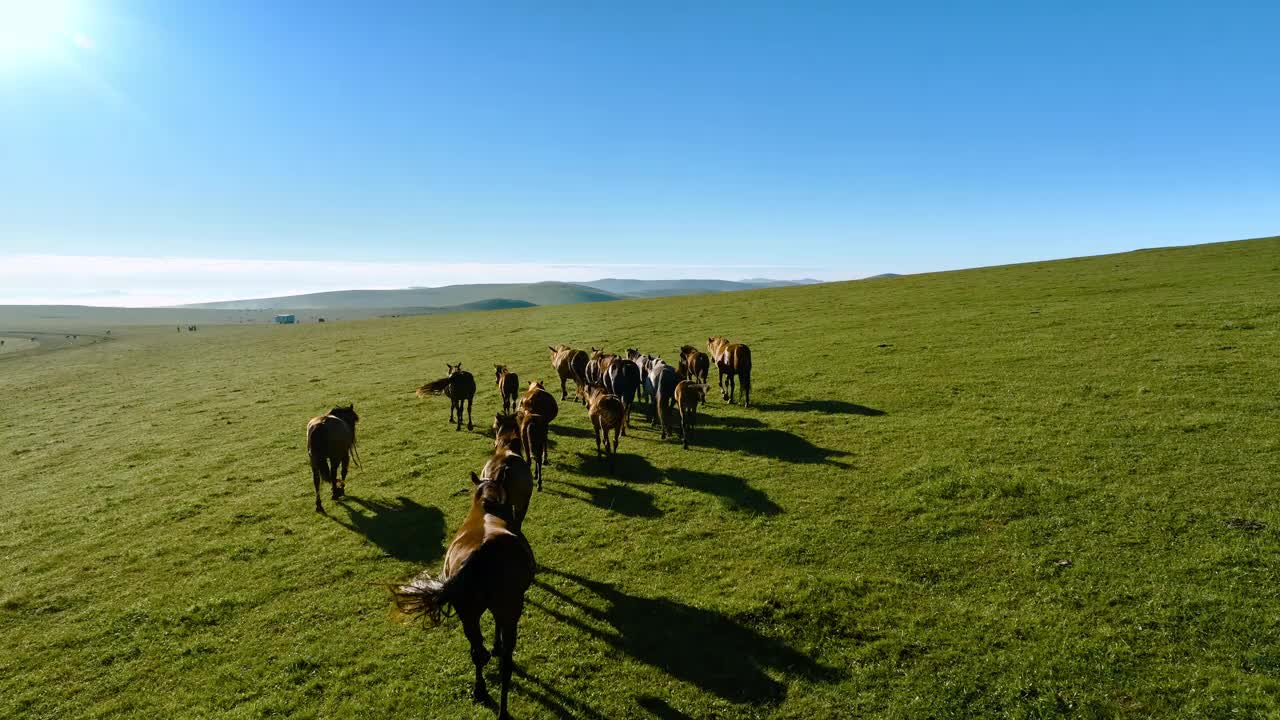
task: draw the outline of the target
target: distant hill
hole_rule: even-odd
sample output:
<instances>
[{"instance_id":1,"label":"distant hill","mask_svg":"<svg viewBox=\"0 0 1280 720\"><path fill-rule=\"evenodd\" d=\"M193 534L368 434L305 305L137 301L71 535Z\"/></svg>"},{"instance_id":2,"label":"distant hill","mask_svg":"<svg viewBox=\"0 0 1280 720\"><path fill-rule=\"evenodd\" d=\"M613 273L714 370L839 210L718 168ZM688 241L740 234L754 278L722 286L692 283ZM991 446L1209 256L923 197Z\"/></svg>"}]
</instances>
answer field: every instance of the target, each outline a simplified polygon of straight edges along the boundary
<instances>
[{"instance_id":1,"label":"distant hill","mask_svg":"<svg viewBox=\"0 0 1280 720\"><path fill-rule=\"evenodd\" d=\"M862 278L867 280L871 279L885 279L902 277L902 274L892 273L884 273Z\"/></svg>"},{"instance_id":2,"label":"distant hill","mask_svg":"<svg viewBox=\"0 0 1280 720\"><path fill-rule=\"evenodd\" d=\"M732 281L709 279L645 280L607 278L586 282L580 284L617 295L635 297L651 297L722 292L798 285L816 283L816 280L784 281L759 278L740 281Z\"/></svg>"},{"instance_id":3,"label":"distant hill","mask_svg":"<svg viewBox=\"0 0 1280 720\"><path fill-rule=\"evenodd\" d=\"M554 305L615 300L617 295L582 285L557 282L543 282L528 284L480 284L386 290L353 290L193 304L184 307L208 309L271 310L388 309L425 308L437 310L490 301L520 302L532 305Z\"/></svg>"}]
</instances>

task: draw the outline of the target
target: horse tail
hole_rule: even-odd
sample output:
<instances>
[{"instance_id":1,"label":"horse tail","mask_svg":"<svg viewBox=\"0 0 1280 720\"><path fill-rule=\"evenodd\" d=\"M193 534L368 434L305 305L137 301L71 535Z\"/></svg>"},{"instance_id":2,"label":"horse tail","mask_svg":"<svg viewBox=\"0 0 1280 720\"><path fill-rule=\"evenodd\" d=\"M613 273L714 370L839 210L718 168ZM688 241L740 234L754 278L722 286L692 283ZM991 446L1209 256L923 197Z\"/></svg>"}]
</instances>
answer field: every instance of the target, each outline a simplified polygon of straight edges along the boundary
<instances>
[{"instance_id":1,"label":"horse tail","mask_svg":"<svg viewBox=\"0 0 1280 720\"><path fill-rule=\"evenodd\" d=\"M441 379L427 383L419 387L416 392L418 397L425 397L431 394L440 394L453 383L452 377L446 377Z\"/></svg>"},{"instance_id":2,"label":"horse tail","mask_svg":"<svg viewBox=\"0 0 1280 720\"><path fill-rule=\"evenodd\" d=\"M423 616L433 624L438 624L444 617L449 616L458 598L464 595L474 576L473 561L479 552L479 548L464 561L458 572L442 580L433 578L428 571L421 573L407 584L389 586L394 604L393 616L400 621L409 621Z\"/></svg>"}]
</instances>

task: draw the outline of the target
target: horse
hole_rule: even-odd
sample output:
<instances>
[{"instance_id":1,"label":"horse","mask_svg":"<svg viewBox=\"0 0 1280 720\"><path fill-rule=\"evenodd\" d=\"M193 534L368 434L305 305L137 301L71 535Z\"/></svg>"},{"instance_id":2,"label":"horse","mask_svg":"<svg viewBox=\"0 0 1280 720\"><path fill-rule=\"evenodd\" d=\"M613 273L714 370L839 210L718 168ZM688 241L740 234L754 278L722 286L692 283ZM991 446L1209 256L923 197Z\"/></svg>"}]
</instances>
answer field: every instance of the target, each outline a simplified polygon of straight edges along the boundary
<instances>
[{"instance_id":1,"label":"horse","mask_svg":"<svg viewBox=\"0 0 1280 720\"><path fill-rule=\"evenodd\" d=\"M495 372L496 384L502 398L504 413L513 412L516 406L519 389L519 383L517 374L508 370L506 365L495 365Z\"/></svg>"},{"instance_id":2,"label":"horse","mask_svg":"<svg viewBox=\"0 0 1280 720\"><path fill-rule=\"evenodd\" d=\"M561 400L567 399L566 380L573 379L577 387L585 383L586 366L589 360L588 356L585 351L573 349L566 345L561 344L554 347L549 346L551 364L556 371L561 383L562 395Z\"/></svg>"},{"instance_id":3,"label":"horse","mask_svg":"<svg viewBox=\"0 0 1280 720\"><path fill-rule=\"evenodd\" d=\"M546 390L545 385L542 381L535 381L530 383L524 395L520 398L518 410L539 415L543 417L548 425L558 416L558 405L551 393Z\"/></svg>"},{"instance_id":4,"label":"horse","mask_svg":"<svg viewBox=\"0 0 1280 720\"><path fill-rule=\"evenodd\" d=\"M708 383L710 364L709 356L690 345L685 345L680 348L680 355L687 368L687 379L700 383Z\"/></svg>"},{"instance_id":5,"label":"horse","mask_svg":"<svg viewBox=\"0 0 1280 720\"><path fill-rule=\"evenodd\" d=\"M615 356L615 360L609 363L602 373L602 382L607 392L620 398L623 402L625 409L625 420L621 432L625 436L627 429L630 425L631 408L637 391L641 384L640 372L636 363L628 359L622 359Z\"/></svg>"},{"instance_id":6,"label":"horse","mask_svg":"<svg viewBox=\"0 0 1280 720\"><path fill-rule=\"evenodd\" d=\"M418 388L416 393L418 397L425 397L429 394L443 394L450 399L450 422L454 421L455 409L457 414L457 431L461 431L463 405L466 404L467 422L468 431L473 429L471 409L476 387L474 378L470 372L462 370L462 364L453 365L447 363L448 373L446 377L423 385Z\"/></svg>"},{"instance_id":7,"label":"horse","mask_svg":"<svg viewBox=\"0 0 1280 720\"><path fill-rule=\"evenodd\" d=\"M528 462L525 460L520 430L516 417L510 414L497 414L494 421L495 447L494 453L482 468L481 478L503 478L509 501L513 508L513 518L512 529L519 532L528 509L533 490L533 478Z\"/></svg>"},{"instance_id":8,"label":"horse","mask_svg":"<svg viewBox=\"0 0 1280 720\"><path fill-rule=\"evenodd\" d=\"M635 363L640 371L641 383L638 393L642 400L652 401L652 388L647 382L649 374L649 366L654 360L653 356L640 353L637 349L632 348L628 348L626 352L629 359Z\"/></svg>"},{"instance_id":9,"label":"horse","mask_svg":"<svg viewBox=\"0 0 1280 720\"><path fill-rule=\"evenodd\" d=\"M590 351L588 362L585 369L584 376L588 384L603 384L603 372L616 360L620 359L618 355L610 353L606 353L603 349L597 349L592 347Z\"/></svg>"},{"instance_id":10,"label":"horse","mask_svg":"<svg viewBox=\"0 0 1280 720\"><path fill-rule=\"evenodd\" d=\"M355 427L359 418L352 404L345 407L335 407L325 415L314 417L309 420L306 431L306 446L312 471L315 490L315 511L324 512L320 497L320 484L322 478L331 485L331 499L337 500L345 496L345 481L347 477L349 464L353 455L358 468L360 459L356 451Z\"/></svg>"},{"instance_id":11,"label":"horse","mask_svg":"<svg viewBox=\"0 0 1280 720\"><path fill-rule=\"evenodd\" d=\"M661 424L661 438L666 439L668 432L669 418L674 400L674 392L679 380L675 369L660 359L656 359L650 366L650 383L653 389L654 396L653 407L654 412L652 420Z\"/></svg>"},{"instance_id":12,"label":"horse","mask_svg":"<svg viewBox=\"0 0 1280 720\"><path fill-rule=\"evenodd\" d=\"M744 407L750 407L751 369L752 365L750 348L745 344L731 343L722 336L713 336L708 338L708 350L718 369L718 380L724 401L734 404L735 377L740 378L741 382Z\"/></svg>"},{"instance_id":13,"label":"horse","mask_svg":"<svg viewBox=\"0 0 1280 720\"><path fill-rule=\"evenodd\" d=\"M542 471L543 465L548 459L548 428L549 424L544 416L539 414L520 410L516 414L525 461L532 465L537 483L537 489L540 493L542 487Z\"/></svg>"},{"instance_id":14,"label":"horse","mask_svg":"<svg viewBox=\"0 0 1280 720\"><path fill-rule=\"evenodd\" d=\"M501 697L498 712L499 720L508 719L508 695L513 667L513 654L517 641L517 626L523 611L525 594L537 570L532 550L525 537L511 529L513 512L508 491L501 479L481 479L473 472L470 480L474 486L469 513L448 548L441 573L436 579L425 571L405 585L392 586L391 590L397 613L401 618L425 617L436 625L450 608L460 618L475 669L472 697L475 702L493 705L483 675L483 668L492 656L485 646L480 620L487 610L495 620L495 641L493 653L500 657Z\"/></svg>"},{"instance_id":15,"label":"horse","mask_svg":"<svg viewBox=\"0 0 1280 720\"><path fill-rule=\"evenodd\" d=\"M709 385L705 383L697 383L685 378L676 385L674 392L675 403L679 411L681 423L681 431L683 448L687 449L690 436L692 432L699 402L705 402L706 394L709 389Z\"/></svg>"},{"instance_id":16,"label":"horse","mask_svg":"<svg viewBox=\"0 0 1280 720\"><path fill-rule=\"evenodd\" d=\"M620 431L625 419L626 408L621 399L611 394L601 385L585 385L578 388L579 395L587 405L595 436L597 448L597 457L601 456L601 435L604 439L604 455L608 456L611 470L615 467L615 463ZM613 444L610 448L608 434L611 429L614 434Z\"/></svg>"}]
</instances>

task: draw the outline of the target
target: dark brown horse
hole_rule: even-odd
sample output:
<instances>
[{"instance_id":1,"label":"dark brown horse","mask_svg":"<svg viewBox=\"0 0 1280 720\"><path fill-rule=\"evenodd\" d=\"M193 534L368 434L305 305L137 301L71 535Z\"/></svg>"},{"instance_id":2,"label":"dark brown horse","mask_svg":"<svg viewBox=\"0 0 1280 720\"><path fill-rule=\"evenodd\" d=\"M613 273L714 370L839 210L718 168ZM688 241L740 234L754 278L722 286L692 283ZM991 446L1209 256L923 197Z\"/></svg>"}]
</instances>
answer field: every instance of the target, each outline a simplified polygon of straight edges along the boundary
<instances>
[{"instance_id":1,"label":"dark brown horse","mask_svg":"<svg viewBox=\"0 0 1280 720\"><path fill-rule=\"evenodd\" d=\"M498 714L500 720L508 719L508 695L513 667L513 652L517 643L517 627L523 611L525 592L532 583L536 567L532 551L525 537L511 528L513 511L508 492L501 478L483 480L472 473L473 490L470 511L447 550L441 574L436 579L424 572L408 584L392 587L392 594L398 612L403 618L425 617L436 624L450 607L458 616L469 643L475 674L472 696L476 702L492 705L482 670L492 656L485 646L480 620L487 610L495 620L495 653L499 656L502 686Z\"/></svg>"},{"instance_id":2,"label":"dark brown horse","mask_svg":"<svg viewBox=\"0 0 1280 720\"><path fill-rule=\"evenodd\" d=\"M562 395L561 400L567 399L566 380L573 379L576 387L585 384L586 368L589 358L585 351L573 349L566 345L561 344L554 347L548 346L552 366L556 371L561 383Z\"/></svg>"},{"instance_id":3,"label":"dark brown horse","mask_svg":"<svg viewBox=\"0 0 1280 720\"><path fill-rule=\"evenodd\" d=\"M331 499L336 500L344 497L349 464L353 454L358 467L359 459L355 449L356 441L355 430L358 417L352 404L345 407L334 407L328 414L312 418L308 423L306 433L306 446L313 475L315 490L315 511L323 512L319 489L322 478L331 485Z\"/></svg>"},{"instance_id":4,"label":"dark brown horse","mask_svg":"<svg viewBox=\"0 0 1280 720\"><path fill-rule=\"evenodd\" d=\"M533 490L533 478L529 463L525 460L519 424L514 414L496 414L493 428L495 439L495 449L493 454L483 467L481 473L481 478L501 478L507 492L509 502L513 508L513 520L512 529L518 532L527 513Z\"/></svg>"},{"instance_id":5,"label":"dark brown horse","mask_svg":"<svg viewBox=\"0 0 1280 720\"><path fill-rule=\"evenodd\" d=\"M504 413L513 412L516 407L519 390L519 382L517 374L508 370L506 365L495 365L496 384L502 398Z\"/></svg>"},{"instance_id":6,"label":"dark brown horse","mask_svg":"<svg viewBox=\"0 0 1280 720\"><path fill-rule=\"evenodd\" d=\"M734 404L735 377L741 381L744 408L750 406L751 373L752 363L750 348L745 344L731 343L722 336L713 336L708 338L708 350L718 369L718 379L723 399L730 404Z\"/></svg>"},{"instance_id":7,"label":"dark brown horse","mask_svg":"<svg viewBox=\"0 0 1280 720\"><path fill-rule=\"evenodd\" d=\"M470 372L462 370L462 364L453 365L447 363L448 375L444 378L420 386L417 390L418 397L425 397L430 394L443 394L450 399L450 423L454 422L455 410L457 417L457 425L456 430L461 431L463 407L465 402L467 418L467 426L469 430L473 429L471 408L476 388L475 380Z\"/></svg>"},{"instance_id":8,"label":"dark brown horse","mask_svg":"<svg viewBox=\"0 0 1280 720\"><path fill-rule=\"evenodd\" d=\"M631 360L616 357L604 367L601 382L609 393L618 397L623 401L626 418L621 433L625 436L630 425L630 417L636 394L640 390L641 381L640 372L636 363Z\"/></svg>"},{"instance_id":9,"label":"dark brown horse","mask_svg":"<svg viewBox=\"0 0 1280 720\"><path fill-rule=\"evenodd\" d=\"M625 420L626 410L622 400L616 396L609 393L603 385L585 385L578 388L579 396L588 407L588 411L594 430L597 447L597 456L601 455L601 439L603 435L603 454L608 457L611 470L615 465L615 461L621 428ZM614 431L613 443L611 448L608 435L610 430Z\"/></svg>"},{"instance_id":10,"label":"dark brown horse","mask_svg":"<svg viewBox=\"0 0 1280 720\"><path fill-rule=\"evenodd\" d=\"M686 379L699 383L706 383L708 379L710 366L710 356L690 345L683 345L680 350L680 356L686 368Z\"/></svg>"}]
</instances>

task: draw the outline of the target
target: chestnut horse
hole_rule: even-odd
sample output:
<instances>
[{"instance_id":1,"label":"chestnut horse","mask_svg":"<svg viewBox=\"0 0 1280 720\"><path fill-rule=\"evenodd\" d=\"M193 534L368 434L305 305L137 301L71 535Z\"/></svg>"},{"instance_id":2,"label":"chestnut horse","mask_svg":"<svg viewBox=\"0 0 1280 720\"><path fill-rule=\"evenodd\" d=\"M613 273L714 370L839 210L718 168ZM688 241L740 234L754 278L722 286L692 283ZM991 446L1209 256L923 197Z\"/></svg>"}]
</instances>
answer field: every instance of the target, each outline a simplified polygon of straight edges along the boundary
<instances>
[{"instance_id":1,"label":"chestnut horse","mask_svg":"<svg viewBox=\"0 0 1280 720\"><path fill-rule=\"evenodd\" d=\"M468 431L473 429L471 409L476 387L475 380L471 373L462 370L462 364L453 365L447 363L448 375L444 378L423 385L418 388L416 394L420 397L425 397L430 394L443 394L450 399L450 422L454 421L455 409L457 416L457 431L461 431L463 405L466 404L467 422Z\"/></svg>"},{"instance_id":2,"label":"chestnut horse","mask_svg":"<svg viewBox=\"0 0 1280 720\"><path fill-rule=\"evenodd\" d=\"M492 656L485 646L480 620L487 610L495 620L495 653L500 657L501 697L498 711L500 720L508 718L508 694L513 667L513 654L517 641L517 626L523 612L525 592L532 583L536 568L533 553L525 537L512 529L513 510L504 478L482 479L472 472L473 489L470 511L447 550L441 574L435 579L425 571L406 585L393 586L391 590L398 615L407 619L422 616L435 623L451 608L460 618L475 669L472 699L492 706L482 670Z\"/></svg>"},{"instance_id":3,"label":"chestnut horse","mask_svg":"<svg viewBox=\"0 0 1280 720\"><path fill-rule=\"evenodd\" d=\"M603 435L604 454L608 457L611 471L614 467L620 431L625 419L626 409L621 399L611 394L601 385L585 385L578 388L579 396L586 402L593 427L597 446L597 456L601 455L601 439ZM611 429L614 435L612 447L610 445L608 434Z\"/></svg>"},{"instance_id":4,"label":"chestnut horse","mask_svg":"<svg viewBox=\"0 0 1280 720\"><path fill-rule=\"evenodd\" d=\"M586 369L589 358L585 351L573 349L566 345L561 344L554 347L549 346L551 364L556 371L561 383L562 394L561 401L568 398L565 382L568 379L573 379L577 387L585 383Z\"/></svg>"},{"instance_id":5,"label":"chestnut horse","mask_svg":"<svg viewBox=\"0 0 1280 720\"><path fill-rule=\"evenodd\" d=\"M519 383L517 374L509 371L506 365L495 365L495 373L496 383L502 399L504 413L513 412L515 408L519 391Z\"/></svg>"},{"instance_id":6,"label":"chestnut horse","mask_svg":"<svg viewBox=\"0 0 1280 720\"><path fill-rule=\"evenodd\" d=\"M335 407L325 415L311 418L306 428L306 446L312 471L315 490L315 511L323 512L319 489L322 478L331 485L331 499L336 500L345 496L345 482L348 472L349 462L354 454L357 467L359 460L356 450L355 428L359 418L351 404L346 407Z\"/></svg>"},{"instance_id":7,"label":"chestnut horse","mask_svg":"<svg viewBox=\"0 0 1280 720\"><path fill-rule=\"evenodd\" d=\"M699 351L691 345L683 345L680 350L680 355L687 369L685 378L700 383L706 383L708 379L710 366L710 358L706 353Z\"/></svg>"},{"instance_id":8,"label":"chestnut horse","mask_svg":"<svg viewBox=\"0 0 1280 720\"><path fill-rule=\"evenodd\" d=\"M718 379L723 399L730 404L734 404L735 377L741 380L743 403L744 407L750 407L751 368L752 364L750 348L745 344L731 343L722 336L713 336L708 338L708 350L718 369Z\"/></svg>"},{"instance_id":9,"label":"chestnut horse","mask_svg":"<svg viewBox=\"0 0 1280 720\"><path fill-rule=\"evenodd\" d=\"M520 399L518 411L530 412L542 416L548 425L558 416L558 405L551 393L546 390L545 385L542 381L535 381L530 383L524 395Z\"/></svg>"}]
</instances>

